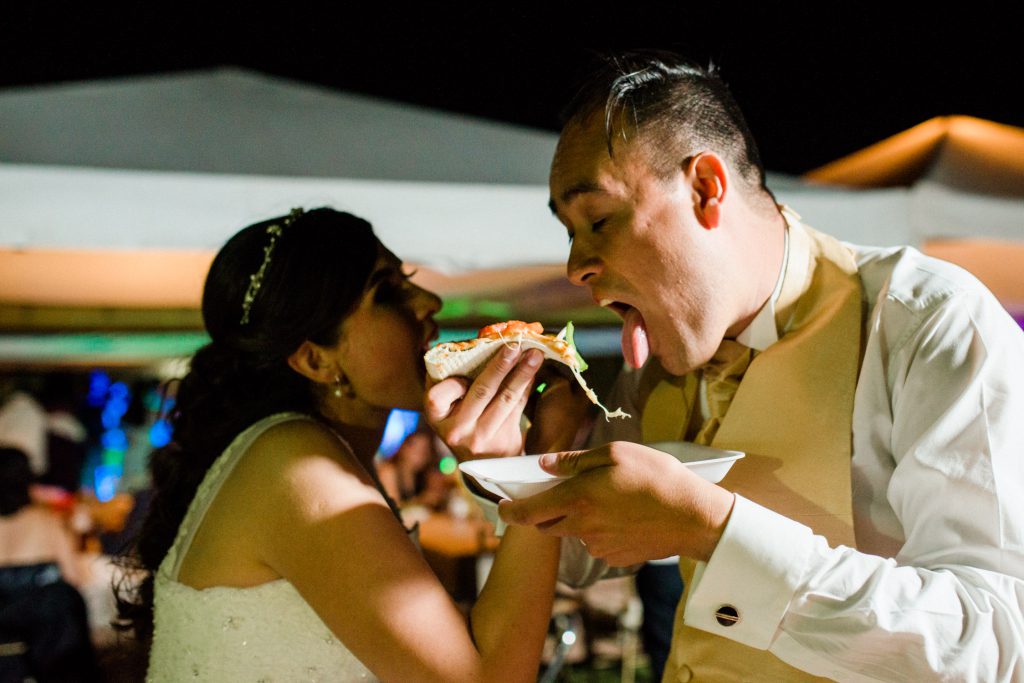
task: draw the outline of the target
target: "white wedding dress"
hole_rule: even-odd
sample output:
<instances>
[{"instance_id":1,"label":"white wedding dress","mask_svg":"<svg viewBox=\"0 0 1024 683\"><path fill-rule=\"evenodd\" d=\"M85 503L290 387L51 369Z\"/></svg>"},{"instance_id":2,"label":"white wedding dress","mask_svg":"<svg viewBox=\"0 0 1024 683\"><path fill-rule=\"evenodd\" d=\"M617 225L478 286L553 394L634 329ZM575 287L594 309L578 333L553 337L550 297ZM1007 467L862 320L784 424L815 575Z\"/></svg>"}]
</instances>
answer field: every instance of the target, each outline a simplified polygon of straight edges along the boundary
<instances>
[{"instance_id":1,"label":"white wedding dress","mask_svg":"<svg viewBox=\"0 0 1024 683\"><path fill-rule=\"evenodd\" d=\"M214 587L198 590L177 582L180 565L211 502L249 446L268 428L286 421L312 418L296 413L283 413L264 418L240 434L210 468L191 503L172 546L158 570L154 583L154 634L147 679L155 683L178 681L254 682L315 681L376 681L371 672L337 639L289 581L281 579L248 588Z\"/></svg>"}]
</instances>

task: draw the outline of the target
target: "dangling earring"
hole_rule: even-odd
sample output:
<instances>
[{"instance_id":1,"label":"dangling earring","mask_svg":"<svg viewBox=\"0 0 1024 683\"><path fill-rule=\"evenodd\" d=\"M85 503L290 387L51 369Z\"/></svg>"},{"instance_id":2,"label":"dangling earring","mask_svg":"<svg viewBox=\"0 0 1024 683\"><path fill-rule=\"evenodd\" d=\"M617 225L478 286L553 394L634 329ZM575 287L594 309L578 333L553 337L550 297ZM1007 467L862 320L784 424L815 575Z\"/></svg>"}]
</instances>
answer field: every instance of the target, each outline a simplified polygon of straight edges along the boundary
<instances>
[{"instance_id":1,"label":"dangling earring","mask_svg":"<svg viewBox=\"0 0 1024 683\"><path fill-rule=\"evenodd\" d=\"M335 398L340 398L352 399L356 398L356 393L352 385L345 379L343 375L340 374L336 376L334 383L334 388L332 392Z\"/></svg>"}]
</instances>

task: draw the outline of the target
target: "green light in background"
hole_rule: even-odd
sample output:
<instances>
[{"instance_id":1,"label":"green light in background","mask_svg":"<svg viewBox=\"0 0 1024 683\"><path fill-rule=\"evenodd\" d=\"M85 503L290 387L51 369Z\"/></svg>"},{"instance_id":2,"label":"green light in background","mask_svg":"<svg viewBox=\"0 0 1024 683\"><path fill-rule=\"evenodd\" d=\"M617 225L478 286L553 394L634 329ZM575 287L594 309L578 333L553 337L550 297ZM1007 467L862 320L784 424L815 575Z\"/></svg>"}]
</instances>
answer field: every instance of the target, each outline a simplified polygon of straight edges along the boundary
<instances>
[{"instance_id":1,"label":"green light in background","mask_svg":"<svg viewBox=\"0 0 1024 683\"><path fill-rule=\"evenodd\" d=\"M121 450L106 448L102 453L101 459L104 465L123 465L124 462L125 452Z\"/></svg>"},{"instance_id":2,"label":"green light in background","mask_svg":"<svg viewBox=\"0 0 1024 683\"><path fill-rule=\"evenodd\" d=\"M181 331L177 332L132 333L85 333L17 335L13 334L0 334L0 360L11 362L47 362L62 363L149 362L189 356L210 340L204 332Z\"/></svg>"},{"instance_id":3,"label":"green light in background","mask_svg":"<svg viewBox=\"0 0 1024 683\"><path fill-rule=\"evenodd\" d=\"M546 382L541 382L536 388L535 390L538 394L543 392L547 387L548 386Z\"/></svg>"},{"instance_id":4,"label":"green light in background","mask_svg":"<svg viewBox=\"0 0 1024 683\"><path fill-rule=\"evenodd\" d=\"M444 301L442 308L435 316L437 320L452 320L474 315L481 317L499 320L506 320L513 316L513 307L508 303L503 301L486 299L477 301L467 297L453 297Z\"/></svg>"},{"instance_id":5,"label":"green light in background","mask_svg":"<svg viewBox=\"0 0 1024 683\"><path fill-rule=\"evenodd\" d=\"M439 320L444 320L463 317L469 314L472 309L472 304L469 298L462 298L454 297L445 300L441 309L434 317Z\"/></svg>"},{"instance_id":6,"label":"green light in background","mask_svg":"<svg viewBox=\"0 0 1024 683\"><path fill-rule=\"evenodd\" d=\"M111 338L96 334L84 334L79 336L78 340L84 353L95 353L99 354L108 352L114 347L114 342Z\"/></svg>"},{"instance_id":7,"label":"green light in background","mask_svg":"<svg viewBox=\"0 0 1024 683\"><path fill-rule=\"evenodd\" d=\"M503 320L510 318L513 310L511 306L506 302L491 300L480 300L476 306L476 312L483 317L488 317Z\"/></svg>"},{"instance_id":8,"label":"green light in background","mask_svg":"<svg viewBox=\"0 0 1024 683\"><path fill-rule=\"evenodd\" d=\"M439 338L435 341L438 343L444 343L453 341L457 341L476 338L477 334L477 330L468 328L442 328L439 333Z\"/></svg>"},{"instance_id":9,"label":"green light in background","mask_svg":"<svg viewBox=\"0 0 1024 683\"><path fill-rule=\"evenodd\" d=\"M439 463L439 470L445 475L450 475L454 473L457 467L457 461L455 457L451 456L444 456Z\"/></svg>"},{"instance_id":10,"label":"green light in background","mask_svg":"<svg viewBox=\"0 0 1024 683\"><path fill-rule=\"evenodd\" d=\"M162 408L163 398L159 390L150 390L145 395L143 399L143 404L146 409L151 412L157 412Z\"/></svg>"}]
</instances>

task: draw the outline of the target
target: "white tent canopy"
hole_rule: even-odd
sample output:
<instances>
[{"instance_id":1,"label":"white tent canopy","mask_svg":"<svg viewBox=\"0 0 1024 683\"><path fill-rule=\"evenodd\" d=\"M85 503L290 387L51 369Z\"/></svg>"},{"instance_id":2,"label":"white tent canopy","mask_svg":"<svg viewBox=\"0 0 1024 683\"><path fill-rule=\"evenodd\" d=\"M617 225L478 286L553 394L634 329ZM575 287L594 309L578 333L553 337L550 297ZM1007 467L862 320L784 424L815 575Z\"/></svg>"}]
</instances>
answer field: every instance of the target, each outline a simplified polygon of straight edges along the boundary
<instances>
[{"instance_id":1,"label":"white tent canopy","mask_svg":"<svg viewBox=\"0 0 1024 683\"><path fill-rule=\"evenodd\" d=\"M13 249L216 249L241 226L286 212L292 207L336 206L370 220L383 241L403 257L449 272L557 261L565 254L565 233L548 212L546 187L532 185L406 182L339 178L309 178L95 169L0 164L0 244Z\"/></svg>"},{"instance_id":2,"label":"white tent canopy","mask_svg":"<svg viewBox=\"0 0 1024 683\"><path fill-rule=\"evenodd\" d=\"M299 206L331 205L367 217L398 254L449 271L544 261L528 248L539 245L541 255L564 243L547 212L544 184L556 137L551 134L327 90L235 69L19 89L0 93L0 224L0 246L19 249L215 249L240 226Z\"/></svg>"},{"instance_id":3,"label":"white tent canopy","mask_svg":"<svg viewBox=\"0 0 1024 683\"><path fill-rule=\"evenodd\" d=\"M148 264L147 255L189 265L195 273L162 276L156 267L145 272L151 291L162 293L148 305L195 308L203 270L211 253L242 225L301 206L331 205L369 219L387 245L406 260L426 267L425 282L447 296L467 296L505 304L510 316L611 320L590 310L587 292L566 285L561 275L567 247L564 231L547 211L547 172L557 135L333 91L237 69L220 70L0 91L0 284L0 327L19 328L5 312L51 307L68 307L146 307L140 284L108 260L118 253ZM854 243L919 244L932 237L965 236L1016 239L1024 232L1024 187L996 183L971 146L950 144L951 135L932 131L890 147L877 166L911 168L902 179L865 183L884 187L837 187L863 171L863 158L879 158L871 149L835 163L846 173L817 173L812 181L770 174L768 183L780 200L796 209L808 223ZM1011 167L1024 153L1003 154L1015 128L993 145L985 128L983 148ZM87 279L43 256L57 252L87 269ZM979 187L964 186L964 174L985 179Z\"/></svg>"},{"instance_id":4,"label":"white tent canopy","mask_svg":"<svg viewBox=\"0 0 1024 683\"><path fill-rule=\"evenodd\" d=\"M908 189L908 226L918 242L935 238L985 238L1018 240L1024 238L1024 130L966 116L947 116L935 118L813 171L806 176L810 181L862 188L904 187Z\"/></svg>"},{"instance_id":5,"label":"white tent canopy","mask_svg":"<svg viewBox=\"0 0 1024 683\"><path fill-rule=\"evenodd\" d=\"M1024 278L1019 277L1024 264L1024 130L965 116L937 117L811 172L806 176L809 181L865 188L893 188L906 193L907 225L911 241L931 254L955 262L977 275L1018 318L1024 318Z\"/></svg>"},{"instance_id":6,"label":"white tent canopy","mask_svg":"<svg viewBox=\"0 0 1024 683\"><path fill-rule=\"evenodd\" d=\"M332 205L367 217L395 250L409 259L449 271L563 262L566 249L561 229L547 212L547 172L557 135L332 91L236 69L214 71L18 89L0 92L0 213L0 245L10 248L214 249L240 225L299 206ZM812 188L794 179L773 178L782 199L796 206L811 222L829 226L843 236L896 243L910 239L899 192L871 193Z\"/></svg>"},{"instance_id":7,"label":"white tent canopy","mask_svg":"<svg viewBox=\"0 0 1024 683\"><path fill-rule=\"evenodd\" d=\"M224 68L215 70L0 90L0 160L10 163L139 170L466 183L544 184L555 139L550 133L331 90L240 69Z\"/></svg>"},{"instance_id":8,"label":"white tent canopy","mask_svg":"<svg viewBox=\"0 0 1024 683\"><path fill-rule=\"evenodd\" d=\"M114 327L131 318L146 326L196 325L196 316L162 316L163 322L139 314L149 307L196 309L204 270L214 250L243 225L299 207L332 206L368 218L387 245L406 260L425 266L424 281L447 296L469 294L494 300L494 292L558 279L565 250L564 232L547 210L546 174L557 136L544 132L336 92L235 69L17 89L0 92L0 232L0 328L23 329L91 326L76 313L87 307L135 308ZM583 292L569 291L565 303L570 307L586 301Z\"/></svg>"}]
</instances>

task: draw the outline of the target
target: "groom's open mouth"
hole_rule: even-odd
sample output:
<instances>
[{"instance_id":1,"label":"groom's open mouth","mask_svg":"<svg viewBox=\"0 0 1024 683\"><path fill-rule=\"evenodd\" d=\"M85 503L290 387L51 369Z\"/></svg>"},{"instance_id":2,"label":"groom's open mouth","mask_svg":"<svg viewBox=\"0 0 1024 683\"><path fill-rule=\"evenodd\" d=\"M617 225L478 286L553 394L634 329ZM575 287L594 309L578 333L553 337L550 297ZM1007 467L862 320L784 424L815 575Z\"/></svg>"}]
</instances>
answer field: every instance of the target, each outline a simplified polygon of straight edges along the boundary
<instances>
[{"instance_id":1,"label":"groom's open mouth","mask_svg":"<svg viewBox=\"0 0 1024 683\"><path fill-rule=\"evenodd\" d=\"M610 309L623 319L623 323L621 340L622 354L627 363L638 369L646 363L650 355L650 346L646 323L643 316L638 309L620 301L609 299L599 299L598 303L603 307Z\"/></svg>"}]
</instances>

